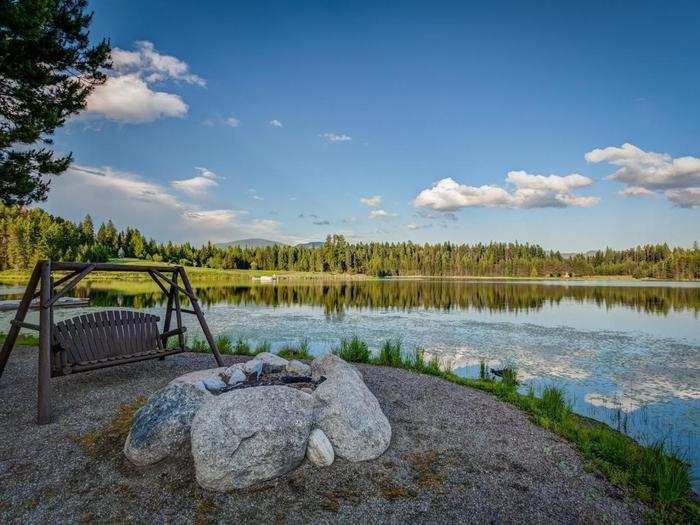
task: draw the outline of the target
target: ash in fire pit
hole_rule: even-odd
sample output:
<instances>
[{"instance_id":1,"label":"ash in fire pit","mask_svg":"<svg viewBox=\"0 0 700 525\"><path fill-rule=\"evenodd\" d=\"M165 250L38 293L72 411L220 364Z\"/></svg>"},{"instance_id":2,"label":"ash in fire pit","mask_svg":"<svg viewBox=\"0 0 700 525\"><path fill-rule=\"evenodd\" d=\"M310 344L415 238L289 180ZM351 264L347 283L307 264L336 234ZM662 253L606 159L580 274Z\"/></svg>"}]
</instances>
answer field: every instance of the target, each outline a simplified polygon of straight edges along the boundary
<instances>
[{"instance_id":1,"label":"ash in fire pit","mask_svg":"<svg viewBox=\"0 0 700 525\"><path fill-rule=\"evenodd\" d=\"M173 456L192 453L197 480L203 488L223 491L242 488L279 476L297 467L307 458L314 466L325 467L331 465L336 455L350 461L370 460L380 456L390 444L391 428L375 397L365 385L361 372L332 353L315 359L310 366L299 361L289 361L271 353L262 353L250 361L228 367L189 373L174 380L164 389L154 394L135 415L124 449L126 457L138 466L148 465Z\"/></svg>"}]
</instances>

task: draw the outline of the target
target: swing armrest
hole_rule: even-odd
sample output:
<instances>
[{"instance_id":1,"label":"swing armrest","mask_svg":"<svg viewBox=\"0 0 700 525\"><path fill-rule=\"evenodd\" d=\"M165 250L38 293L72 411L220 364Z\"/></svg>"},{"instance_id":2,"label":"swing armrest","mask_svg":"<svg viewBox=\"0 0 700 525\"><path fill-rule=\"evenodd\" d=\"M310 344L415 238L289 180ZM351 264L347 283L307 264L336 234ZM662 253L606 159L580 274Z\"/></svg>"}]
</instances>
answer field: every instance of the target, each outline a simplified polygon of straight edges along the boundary
<instances>
[{"instance_id":1,"label":"swing armrest","mask_svg":"<svg viewBox=\"0 0 700 525\"><path fill-rule=\"evenodd\" d=\"M162 341L164 341L170 337L175 336L173 335L184 334L187 330L186 326L181 328L178 328L165 332L160 336Z\"/></svg>"}]
</instances>

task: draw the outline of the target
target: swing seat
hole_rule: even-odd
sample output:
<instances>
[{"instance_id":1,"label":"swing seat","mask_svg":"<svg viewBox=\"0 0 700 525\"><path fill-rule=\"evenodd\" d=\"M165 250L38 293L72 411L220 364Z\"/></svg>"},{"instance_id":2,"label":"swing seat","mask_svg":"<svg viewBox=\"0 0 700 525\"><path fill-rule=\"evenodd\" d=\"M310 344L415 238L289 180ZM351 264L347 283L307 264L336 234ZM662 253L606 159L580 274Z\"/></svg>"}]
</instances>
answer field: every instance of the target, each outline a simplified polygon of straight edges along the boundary
<instances>
[{"instance_id":1,"label":"swing seat","mask_svg":"<svg viewBox=\"0 0 700 525\"><path fill-rule=\"evenodd\" d=\"M55 377L157 358L162 358L184 352L186 348L167 348L167 339L172 336L182 334L186 331L185 327L160 334L158 328L159 316L135 311L111 310L81 315L56 323L53 328L53 340L51 356L51 376Z\"/></svg>"}]
</instances>

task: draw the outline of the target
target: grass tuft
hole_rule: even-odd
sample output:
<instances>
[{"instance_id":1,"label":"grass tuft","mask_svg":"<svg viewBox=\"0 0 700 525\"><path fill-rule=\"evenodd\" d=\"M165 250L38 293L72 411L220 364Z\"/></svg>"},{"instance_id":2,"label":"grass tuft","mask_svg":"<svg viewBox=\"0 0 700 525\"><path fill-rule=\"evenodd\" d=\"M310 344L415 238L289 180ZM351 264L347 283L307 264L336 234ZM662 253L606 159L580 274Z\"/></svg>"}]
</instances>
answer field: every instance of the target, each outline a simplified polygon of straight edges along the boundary
<instances>
[{"instance_id":1,"label":"grass tuft","mask_svg":"<svg viewBox=\"0 0 700 525\"><path fill-rule=\"evenodd\" d=\"M269 353L271 350L271 345L269 341L264 341L260 343L259 343L255 349L254 351L254 355L256 355L262 353Z\"/></svg>"},{"instance_id":2,"label":"grass tuft","mask_svg":"<svg viewBox=\"0 0 700 525\"><path fill-rule=\"evenodd\" d=\"M308 340L303 340L297 347L290 345L283 347L278 353L279 356L287 359L308 360L312 359L309 349L309 344Z\"/></svg>"},{"instance_id":3,"label":"grass tuft","mask_svg":"<svg viewBox=\"0 0 700 525\"><path fill-rule=\"evenodd\" d=\"M341 342L339 347L333 350L333 353L348 362L367 363L371 362L371 353L368 346L364 341L360 340L358 336L354 335L351 339L343 339Z\"/></svg>"},{"instance_id":4,"label":"grass tuft","mask_svg":"<svg viewBox=\"0 0 700 525\"><path fill-rule=\"evenodd\" d=\"M388 340L384 342L380 348L378 356L373 360L373 364L401 368L405 368L404 359L402 353L402 345L400 339Z\"/></svg>"}]
</instances>

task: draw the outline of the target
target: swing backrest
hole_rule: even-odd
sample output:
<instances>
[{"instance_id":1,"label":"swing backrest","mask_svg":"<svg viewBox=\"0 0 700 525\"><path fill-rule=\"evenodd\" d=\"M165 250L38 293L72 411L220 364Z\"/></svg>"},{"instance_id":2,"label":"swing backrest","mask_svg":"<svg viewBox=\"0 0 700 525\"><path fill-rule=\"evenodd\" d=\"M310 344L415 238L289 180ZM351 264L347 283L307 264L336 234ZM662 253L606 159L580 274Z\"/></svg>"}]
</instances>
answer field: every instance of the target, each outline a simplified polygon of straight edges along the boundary
<instances>
[{"instance_id":1,"label":"swing backrest","mask_svg":"<svg viewBox=\"0 0 700 525\"><path fill-rule=\"evenodd\" d=\"M71 318L55 324L53 334L55 340L52 369L55 375L111 366L117 364L155 357L172 352L164 349L158 326L159 316L135 311L111 310L86 314Z\"/></svg>"}]
</instances>

